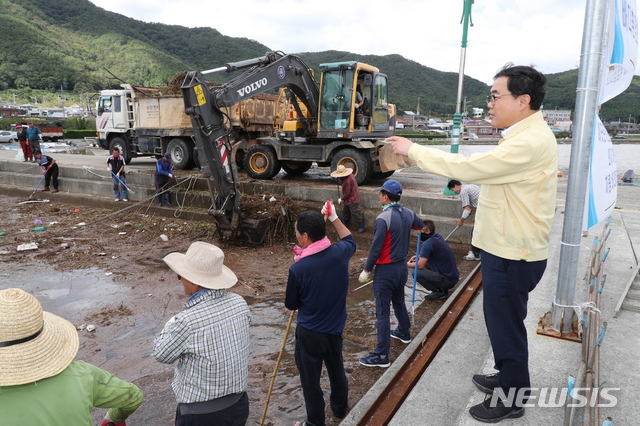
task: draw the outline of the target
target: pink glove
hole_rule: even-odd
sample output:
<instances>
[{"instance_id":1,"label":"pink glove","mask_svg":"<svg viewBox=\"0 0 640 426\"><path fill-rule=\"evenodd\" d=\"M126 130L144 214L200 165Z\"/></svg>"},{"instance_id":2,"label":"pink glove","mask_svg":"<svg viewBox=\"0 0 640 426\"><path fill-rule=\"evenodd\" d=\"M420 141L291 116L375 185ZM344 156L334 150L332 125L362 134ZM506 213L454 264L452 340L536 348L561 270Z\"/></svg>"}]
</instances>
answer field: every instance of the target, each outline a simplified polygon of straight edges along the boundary
<instances>
[{"instance_id":1,"label":"pink glove","mask_svg":"<svg viewBox=\"0 0 640 426\"><path fill-rule=\"evenodd\" d=\"M44 170L42 174L45 175L47 174L47 170Z\"/></svg>"}]
</instances>

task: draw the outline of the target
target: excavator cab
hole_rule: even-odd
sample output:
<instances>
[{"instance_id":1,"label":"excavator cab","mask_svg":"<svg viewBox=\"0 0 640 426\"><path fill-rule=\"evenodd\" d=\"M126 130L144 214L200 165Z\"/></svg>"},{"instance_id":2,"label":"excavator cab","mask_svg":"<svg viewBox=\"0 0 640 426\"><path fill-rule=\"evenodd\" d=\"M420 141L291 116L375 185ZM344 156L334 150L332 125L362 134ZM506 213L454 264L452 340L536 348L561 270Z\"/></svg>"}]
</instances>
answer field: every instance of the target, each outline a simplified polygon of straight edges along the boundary
<instances>
[{"instance_id":1,"label":"excavator cab","mask_svg":"<svg viewBox=\"0 0 640 426\"><path fill-rule=\"evenodd\" d=\"M379 72L378 68L359 62L321 63L320 102L318 124L319 132L334 132L358 137L379 131L388 132L391 120L395 113L388 102L388 91L387 76ZM358 102L362 98L364 102Z\"/></svg>"}]
</instances>

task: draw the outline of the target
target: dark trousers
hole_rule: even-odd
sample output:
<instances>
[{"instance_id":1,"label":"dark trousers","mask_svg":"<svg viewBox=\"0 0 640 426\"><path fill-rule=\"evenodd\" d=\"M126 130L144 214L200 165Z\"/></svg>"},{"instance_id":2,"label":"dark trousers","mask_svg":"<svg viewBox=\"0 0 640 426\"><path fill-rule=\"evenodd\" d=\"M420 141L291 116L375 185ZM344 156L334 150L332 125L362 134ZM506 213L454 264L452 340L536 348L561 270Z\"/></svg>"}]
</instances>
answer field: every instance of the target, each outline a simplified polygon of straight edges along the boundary
<instances>
[{"instance_id":1,"label":"dark trousers","mask_svg":"<svg viewBox=\"0 0 640 426\"><path fill-rule=\"evenodd\" d=\"M170 178L165 175L155 174L155 184L157 196L157 200L160 206L163 204L170 205L170 192L168 191L161 194L161 192L166 191L169 186Z\"/></svg>"},{"instance_id":2,"label":"dark trousers","mask_svg":"<svg viewBox=\"0 0 640 426\"><path fill-rule=\"evenodd\" d=\"M358 224L363 220L362 215L360 209L360 203L351 203L351 204L343 206L343 223L347 224L352 216Z\"/></svg>"},{"instance_id":3,"label":"dark trousers","mask_svg":"<svg viewBox=\"0 0 640 426\"><path fill-rule=\"evenodd\" d=\"M325 426L325 404L320 381L323 361L326 368L330 383L330 406L334 415L339 418L344 417L347 408L348 392L348 381L344 369L342 351L343 340L342 335L334 335L315 332L298 325L296 329L295 361L300 374L300 379L304 397L307 415L307 424L311 426Z\"/></svg>"},{"instance_id":4,"label":"dark trousers","mask_svg":"<svg viewBox=\"0 0 640 426\"><path fill-rule=\"evenodd\" d=\"M245 393L239 401L233 405L222 410L211 413L203 414L193 414L181 415L178 410L176 411L175 426L244 426L249 416L249 402L248 395Z\"/></svg>"},{"instance_id":5,"label":"dark trousers","mask_svg":"<svg viewBox=\"0 0 640 426\"><path fill-rule=\"evenodd\" d=\"M418 269L417 278L417 282L423 286L426 289L430 291L446 291L452 288L457 282L457 280L454 281L449 279L440 273L426 268L422 269ZM415 269L411 269L412 273Z\"/></svg>"},{"instance_id":6,"label":"dark trousers","mask_svg":"<svg viewBox=\"0 0 640 426\"><path fill-rule=\"evenodd\" d=\"M390 305L392 305L398 322L398 330L401 335L408 333L411 325L405 302L404 288L406 284L408 275L408 269L404 260L393 264L380 265L376 265L373 283L373 288L376 306L377 334L378 344L373 353L384 355L389 355L390 345Z\"/></svg>"},{"instance_id":7,"label":"dark trousers","mask_svg":"<svg viewBox=\"0 0 640 426\"><path fill-rule=\"evenodd\" d=\"M45 188L49 188L51 182L53 185L54 189L58 189L58 176L59 172L58 165L54 163L51 167L51 169L48 169L46 174L45 177Z\"/></svg>"},{"instance_id":8,"label":"dark trousers","mask_svg":"<svg viewBox=\"0 0 640 426\"><path fill-rule=\"evenodd\" d=\"M540 280L546 268L547 260L531 262L502 259L483 250L481 254L482 259L481 266L483 290L483 307L488 334L491 342L495 363L495 368L499 370L498 381L506 396L511 388L519 389L530 387L530 380L528 362L528 348L527 333L524 323L527 313L528 294L534 289Z\"/></svg>"},{"instance_id":9,"label":"dark trousers","mask_svg":"<svg viewBox=\"0 0 640 426\"><path fill-rule=\"evenodd\" d=\"M32 153L35 153L36 150L41 150L40 144L38 139L34 140L29 140L29 143Z\"/></svg>"}]
</instances>

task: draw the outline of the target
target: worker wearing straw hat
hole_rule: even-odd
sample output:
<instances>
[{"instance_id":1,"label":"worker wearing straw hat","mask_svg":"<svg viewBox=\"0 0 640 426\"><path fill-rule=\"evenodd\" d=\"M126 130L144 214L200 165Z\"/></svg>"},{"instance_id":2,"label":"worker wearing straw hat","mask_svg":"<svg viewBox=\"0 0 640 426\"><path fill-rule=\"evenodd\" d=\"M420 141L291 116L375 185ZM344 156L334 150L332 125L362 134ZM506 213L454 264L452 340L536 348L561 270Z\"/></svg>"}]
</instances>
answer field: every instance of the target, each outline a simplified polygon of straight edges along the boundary
<instances>
[{"instance_id":1,"label":"worker wearing straw hat","mask_svg":"<svg viewBox=\"0 0 640 426\"><path fill-rule=\"evenodd\" d=\"M158 362L170 364L177 361L174 379L172 385L178 405L175 424L183 426L218 425L244 426L249 416L249 401L247 397L250 312L245 300L241 296L225 291L237 282L236 276L224 263L224 253L215 245L203 242L193 242L185 254L171 253L164 257L165 263L177 274L189 299L185 306L186 310L174 316L167 322L162 331L155 339L153 354Z\"/></svg>"},{"instance_id":2,"label":"worker wearing straw hat","mask_svg":"<svg viewBox=\"0 0 640 426\"><path fill-rule=\"evenodd\" d=\"M359 226L357 233L361 233L365 231L363 217L360 210L360 199L359 188L353 174L353 169L346 167L343 165L338 165L336 170L330 174L332 177L341 179L342 195L338 200L339 205L344 203L342 221L347 228L351 216L355 219Z\"/></svg>"},{"instance_id":3,"label":"worker wearing straw hat","mask_svg":"<svg viewBox=\"0 0 640 426\"><path fill-rule=\"evenodd\" d=\"M79 347L79 338L75 327L67 320L42 310L41 305L35 297L19 289L0 290L0 424L5 425L45 425L49 426L92 425L91 411L93 407L110 408L101 425L125 426L125 419L136 410L143 400L142 392L134 385L118 379L106 371L81 361L73 361Z\"/></svg>"}]
</instances>

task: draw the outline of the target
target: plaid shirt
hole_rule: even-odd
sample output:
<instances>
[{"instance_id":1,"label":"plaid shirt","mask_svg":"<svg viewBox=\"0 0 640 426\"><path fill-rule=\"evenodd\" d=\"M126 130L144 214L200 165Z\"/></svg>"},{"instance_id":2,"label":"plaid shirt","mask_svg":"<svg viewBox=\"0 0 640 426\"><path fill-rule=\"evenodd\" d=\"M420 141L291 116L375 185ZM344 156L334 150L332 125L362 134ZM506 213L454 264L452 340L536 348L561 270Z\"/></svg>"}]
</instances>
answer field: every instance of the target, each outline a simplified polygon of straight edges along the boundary
<instances>
[{"instance_id":1,"label":"plaid shirt","mask_svg":"<svg viewBox=\"0 0 640 426\"><path fill-rule=\"evenodd\" d=\"M241 296L220 289L205 291L189 300L185 305L186 310L176 315L168 321L161 333L156 337L153 353L158 362L170 364L178 360L172 385L178 403L203 402L229 395L246 391L248 379L249 327L251 319L248 306Z\"/></svg>"},{"instance_id":2,"label":"plaid shirt","mask_svg":"<svg viewBox=\"0 0 640 426\"><path fill-rule=\"evenodd\" d=\"M342 199L345 205L349 205L353 203L360 204L360 199L359 188L353 174L349 174L346 178L342 179L341 188L342 186Z\"/></svg>"},{"instance_id":3,"label":"plaid shirt","mask_svg":"<svg viewBox=\"0 0 640 426\"><path fill-rule=\"evenodd\" d=\"M470 184L466 184L461 187L460 196L463 208L469 205L474 212L477 209L480 192L480 188L478 185Z\"/></svg>"}]
</instances>

